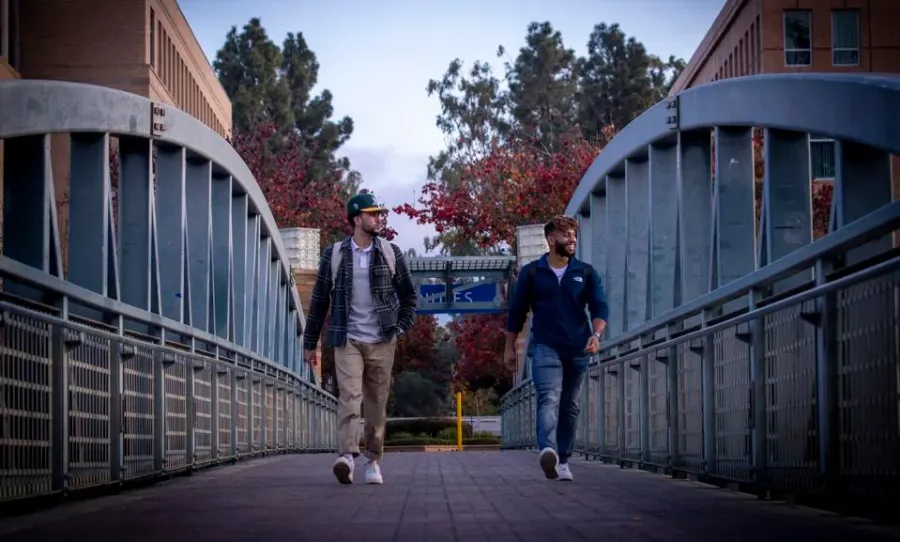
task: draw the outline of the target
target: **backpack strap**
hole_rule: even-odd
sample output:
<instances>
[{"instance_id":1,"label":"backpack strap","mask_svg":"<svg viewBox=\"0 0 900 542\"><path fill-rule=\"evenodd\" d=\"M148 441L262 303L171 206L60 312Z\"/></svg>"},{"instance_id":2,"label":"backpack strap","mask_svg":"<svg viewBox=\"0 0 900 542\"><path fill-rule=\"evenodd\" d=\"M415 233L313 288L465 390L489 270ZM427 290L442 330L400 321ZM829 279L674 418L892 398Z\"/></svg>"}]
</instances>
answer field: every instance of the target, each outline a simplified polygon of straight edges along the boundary
<instances>
[{"instance_id":1,"label":"backpack strap","mask_svg":"<svg viewBox=\"0 0 900 542\"><path fill-rule=\"evenodd\" d=\"M342 257L342 242L337 241L332 246L332 251L331 264L332 278L333 282L336 282Z\"/></svg>"},{"instance_id":2,"label":"backpack strap","mask_svg":"<svg viewBox=\"0 0 900 542\"><path fill-rule=\"evenodd\" d=\"M390 243L381 237L377 237L376 241L388 267L392 278L396 272L396 256ZM340 265L342 258L342 242L335 242L332 247L331 268L333 281L337 281Z\"/></svg>"},{"instance_id":3,"label":"backpack strap","mask_svg":"<svg viewBox=\"0 0 900 542\"><path fill-rule=\"evenodd\" d=\"M388 267L392 278L395 274L396 270L396 256L390 242L380 237L375 237L376 241Z\"/></svg>"}]
</instances>

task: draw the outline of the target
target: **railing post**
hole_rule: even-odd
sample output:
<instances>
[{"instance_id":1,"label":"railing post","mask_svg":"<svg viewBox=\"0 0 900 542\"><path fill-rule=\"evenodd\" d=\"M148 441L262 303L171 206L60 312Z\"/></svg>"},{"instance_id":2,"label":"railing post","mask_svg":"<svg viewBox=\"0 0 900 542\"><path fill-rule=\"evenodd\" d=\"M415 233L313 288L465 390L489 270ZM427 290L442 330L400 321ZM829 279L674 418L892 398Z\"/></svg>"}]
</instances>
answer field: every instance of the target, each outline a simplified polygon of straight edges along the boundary
<instances>
[{"instance_id":1,"label":"railing post","mask_svg":"<svg viewBox=\"0 0 900 542\"><path fill-rule=\"evenodd\" d=\"M153 396L154 418L154 470L158 473L164 470L166 463L166 429L165 367L167 363L164 352L158 349L153 352Z\"/></svg>"},{"instance_id":2,"label":"railing post","mask_svg":"<svg viewBox=\"0 0 900 542\"><path fill-rule=\"evenodd\" d=\"M192 356L187 361L191 364L185 367L185 414L186 418L185 437L185 463L188 468L192 468L196 461L196 430L197 412L195 394L195 374L197 367L198 360Z\"/></svg>"},{"instance_id":3,"label":"railing post","mask_svg":"<svg viewBox=\"0 0 900 542\"><path fill-rule=\"evenodd\" d=\"M222 366L217 353L216 359L213 363L210 371L211 401L211 454L210 461L217 461L220 457L220 399L219 380L221 376L228 375Z\"/></svg>"},{"instance_id":4,"label":"railing post","mask_svg":"<svg viewBox=\"0 0 900 542\"><path fill-rule=\"evenodd\" d=\"M125 406L122 390L123 378L123 365L135 356L135 346L120 341L115 341L110 344L109 357L109 434L110 454L109 458L110 476L110 481L120 481L124 466Z\"/></svg>"},{"instance_id":5,"label":"railing post","mask_svg":"<svg viewBox=\"0 0 900 542\"><path fill-rule=\"evenodd\" d=\"M838 376L836 302L836 293L830 292L816 299L816 346L817 356L816 361L818 452L819 471L825 479L826 491L833 492L839 491L840 469L839 461L840 455L839 411L837 400L839 389ZM825 284L833 266L831 261L819 259L814 268L816 287Z\"/></svg>"},{"instance_id":6,"label":"railing post","mask_svg":"<svg viewBox=\"0 0 900 542\"><path fill-rule=\"evenodd\" d=\"M716 470L715 460L716 442L715 413L715 349L713 336L710 334L700 339L701 345L699 351L701 358L702 417L703 423L703 453L704 473L713 474ZM709 311L703 311L703 318L704 327L710 316Z\"/></svg>"},{"instance_id":7,"label":"railing post","mask_svg":"<svg viewBox=\"0 0 900 542\"><path fill-rule=\"evenodd\" d=\"M679 423L679 403L678 399L679 393L679 383L678 374L679 356L677 347L670 347L670 355L667 361L666 367L667 385L667 414L668 436L668 460L670 468L675 468L679 463L679 434L680 430Z\"/></svg>"},{"instance_id":8,"label":"railing post","mask_svg":"<svg viewBox=\"0 0 900 542\"><path fill-rule=\"evenodd\" d=\"M645 463L649 463L651 459L650 454L650 410L649 387L649 367L650 361L649 356L654 354L650 354L642 356L639 364L636 368L639 373L640 382L639 395L640 411L640 433L641 461Z\"/></svg>"},{"instance_id":9,"label":"railing post","mask_svg":"<svg viewBox=\"0 0 900 542\"><path fill-rule=\"evenodd\" d=\"M618 423L617 428L618 432L617 457L617 461L622 461L626 455L626 410L626 399L625 395L626 385L626 379L625 374L626 368L623 362L620 361L616 363L615 373L617 381L616 381L618 393Z\"/></svg>"},{"instance_id":10,"label":"railing post","mask_svg":"<svg viewBox=\"0 0 900 542\"><path fill-rule=\"evenodd\" d=\"M606 395L605 391L606 379L606 369L601 362L598 366L597 406L596 404L597 414L597 424L598 440L597 459L601 457L605 448L605 405Z\"/></svg>"},{"instance_id":11,"label":"railing post","mask_svg":"<svg viewBox=\"0 0 900 542\"><path fill-rule=\"evenodd\" d=\"M765 342L765 322L764 317L758 317L749 321L749 347L751 388L750 392L750 420L749 427L752 433L752 471L757 482L764 482L767 478L767 451L766 435L767 431L766 408L766 377ZM751 312L755 311L763 293L755 289L750 291L748 307Z\"/></svg>"},{"instance_id":12,"label":"railing post","mask_svg":"<svg viewBox=\"0 0 900 542\"><path fill-rule=\"evenodd\" d=\"M52 452L52 491L63 491L67 489L69 460L68 455L69 398L68 383L68 355L69 343L66 339L68 330L61 324L51 326L51 364L52 378L51 382L52 434L51 440Z\"/></svg>"}]
</instances>

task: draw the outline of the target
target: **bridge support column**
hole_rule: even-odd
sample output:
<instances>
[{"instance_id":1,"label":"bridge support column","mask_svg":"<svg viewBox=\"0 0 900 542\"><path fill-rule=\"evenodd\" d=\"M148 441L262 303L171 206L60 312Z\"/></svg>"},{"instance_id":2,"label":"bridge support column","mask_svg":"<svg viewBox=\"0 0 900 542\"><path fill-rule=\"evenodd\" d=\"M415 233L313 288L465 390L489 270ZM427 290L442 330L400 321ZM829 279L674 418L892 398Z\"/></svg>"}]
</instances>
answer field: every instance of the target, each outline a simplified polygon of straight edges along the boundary
<instances>
[{"instance_id":1,"label":"bridge support column","mask_svg":"<svg viewBox=\"0 0 900 542\"><path fill-rule=\"evenodd\" d=\"M763 190L766 218L763 240L768 264L812 242L812 209L808 135L804 133L773 129L766 129L764 138L765 174ZM773 294L789 291L810 280L812 275L809 269L799 272L773 285Z\"/></svg>"},{"instance_id":2,"label":"bridge support column","mask_svg":"<svg viewBox=\"0 0 900 542\"><path fill-rule=\"evenodd\" d=\"M677 185L678 169L678 148L674 145L654 145L649 148L650 216L650 228L649 283L650 297L648 318L658 317L675 307L676 276L678 249L678 206L673 203L678 201ZM666 330L663 330L654 336L661 339Z\"/></svg>"},{"instance_id":3,"label":"bridge support column","mask_svg":"<svg viewBox=\"0 0 900 542\"><path fill-rule=\"evenodd\" d=\"M681 282L676 289L676 305L684 304L708 292L711 255L712 225L711 156L710 131L702 130L694 132L683 132L679 134L679 143L680 167L678 181L679 226L678 230L679 260L678 275ZM699 323L694 318L682 325L695 325Z\"/></svg>"},{"instance_id":4,"label":"bridge support column","mask_svg":"<svg viewBox=\"0 0 900 542\"><path fill-rule=\"evenodd\" d=\"M611 176L606 177L606 225L608 253L607 260L607 296L609 308L609 320L606 333L608 339L614 339L627 329L626 314L626 298L627 276L626 262L628 242L627 222L628 218L627 207L626 180L624 176Z\"/></svg>"},{"instance_id":5,"label":"bridge support column","mask_svg":"<svg viewBox=\"0 0 900 542\"><path fill-rule=\"evenodd\" d=\"M714 224L713 264L710 275L710 291L726 285L756 270L754 158L752 144L752 128L719 128L715 130L716 151L715 155ZM725 313L746 308L745 300L736 300L723 307Z\"/></svg>"}]
</instances>

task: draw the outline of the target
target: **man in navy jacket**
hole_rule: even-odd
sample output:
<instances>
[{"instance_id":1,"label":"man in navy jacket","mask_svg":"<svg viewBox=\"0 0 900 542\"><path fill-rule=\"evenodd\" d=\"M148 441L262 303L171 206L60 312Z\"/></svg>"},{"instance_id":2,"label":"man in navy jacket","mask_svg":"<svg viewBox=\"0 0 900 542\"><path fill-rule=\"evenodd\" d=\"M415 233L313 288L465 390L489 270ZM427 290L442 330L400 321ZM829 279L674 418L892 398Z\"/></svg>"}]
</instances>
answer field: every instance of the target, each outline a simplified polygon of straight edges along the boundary
<instances>
[{"instance_id":1,"label":"man in navy jacket","mask_svg":"<svg viewBox=\"0 0 900 542\"><path fill-rule=\"evenodd\" d=\"M574 257L578 229L576 220L565 216L556 216L544 226L549 252L520 270L508 313L505 360L513 365L516 361L515 340L523 328L529 308L533 314L531 328L532 334L527 355L532 361L532 377L537 395L536 429L541 467L548 479L572 480L572 474L567 462L573 451L581 391L591 356L598 352L608 317L608 308L600 276L592 266Z\"/></svg>"}]
</instances>

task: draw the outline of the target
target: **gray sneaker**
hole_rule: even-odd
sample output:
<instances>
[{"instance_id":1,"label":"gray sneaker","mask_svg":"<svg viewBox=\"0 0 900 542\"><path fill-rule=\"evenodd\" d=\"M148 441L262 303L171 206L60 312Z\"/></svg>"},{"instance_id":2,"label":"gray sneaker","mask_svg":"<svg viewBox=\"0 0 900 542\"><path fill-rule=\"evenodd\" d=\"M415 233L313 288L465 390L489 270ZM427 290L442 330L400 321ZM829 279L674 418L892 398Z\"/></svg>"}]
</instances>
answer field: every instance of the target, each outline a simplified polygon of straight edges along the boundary
<instances>
[{"instance_id":1,"label":"gray sneaker","mask_svg":"<svg viewBox=\"0 0 900 542\"><path fill-rule=\"evenodd\" d=\"M333 465L333 473L341 484L352 484L353 478L353 473L355 464L352 457L340 456L335 461Z\"/></svg>"},{"instance_id":2,"label":"gray sneaker","mask_svg":"<svg viewBox=\"0 0 900 542\"><path fill-rule=\"evenodd\" d=\"M547 447L541 451L539 462L542 469L547 479L554 480L558 478L559 474L557 471L557 467L559 464L559 457L554 449Z\"/></svg>"}]
</instances>

